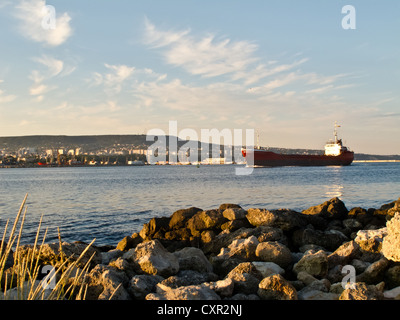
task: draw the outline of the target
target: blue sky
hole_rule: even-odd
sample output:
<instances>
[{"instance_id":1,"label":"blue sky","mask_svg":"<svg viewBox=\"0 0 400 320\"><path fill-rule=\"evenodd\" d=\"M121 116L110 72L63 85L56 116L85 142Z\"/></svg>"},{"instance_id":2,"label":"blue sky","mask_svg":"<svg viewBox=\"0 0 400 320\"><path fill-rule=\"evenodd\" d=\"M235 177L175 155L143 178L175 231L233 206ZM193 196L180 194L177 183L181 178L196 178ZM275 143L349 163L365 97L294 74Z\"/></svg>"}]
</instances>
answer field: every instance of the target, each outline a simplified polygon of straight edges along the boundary
<instances>
[{"instance_id":1,"label":"blue sky","mask_svg":"<svg viewBox=\"0 0 400 320\"><path fill-rule=\"evenodd\" d=\"M81 0L3 0L0 4L0 136L48 134L76 135L83 134L141 134L158 127L168 133L169 120L178 120L178 130L191 128L200 133L200 129L254 129L259 131L261 145L286 147L322 149L327 139L331 137L335 119L342 125L340 133L349 146L356 152L385 154L400 154L400 104L400 47L398 35L400 30L400 2L391 0L310 1L176 0L129 1ZM356 8L356 30L342 29L342 7L349 4ZM56 28L47 30L42 27L44 5L52 5L56 11Z\"/></svg>"}]
</instances>

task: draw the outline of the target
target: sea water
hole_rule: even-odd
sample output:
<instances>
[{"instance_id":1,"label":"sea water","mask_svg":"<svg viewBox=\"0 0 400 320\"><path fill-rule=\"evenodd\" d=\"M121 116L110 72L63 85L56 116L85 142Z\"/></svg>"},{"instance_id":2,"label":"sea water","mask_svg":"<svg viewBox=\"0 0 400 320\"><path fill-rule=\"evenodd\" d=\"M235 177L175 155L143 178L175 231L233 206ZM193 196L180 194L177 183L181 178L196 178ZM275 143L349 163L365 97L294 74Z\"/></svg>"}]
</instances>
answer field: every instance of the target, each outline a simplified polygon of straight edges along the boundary
<instances>
[{"instance_id":1,"label":"sea water","mask_svg":"<svg viewBox=\"0 0 400 320\"><path fill-rule=\"evenodd\" d=\"M35 237L40 217L43 213L43 222L42 229L48 228L47 241L57 241L57 227L59 227L63 242L82 241L89 242L95 238L97 245L115 245L124 237L138 231L153 217L169 216L177 210L194 206L204 209L218 208L221 203L236 203L245 208L265 208L269 209L286 208L300 211L321 203L334 197L339 197L345 204L348 209L359 206L365 208L378 208L382 205L398 199L400 195L400 163L355 163L346 167L293 167L255 168L252 174L247 176L236 176L234 165L193 166L93 167L79 167L0 169L0 235L4 234L3 229L7 219L14 220L24 196L28 192L27 209L27 216L24 228L23 243L32 243Z\"/></svg>"}]
</instances>

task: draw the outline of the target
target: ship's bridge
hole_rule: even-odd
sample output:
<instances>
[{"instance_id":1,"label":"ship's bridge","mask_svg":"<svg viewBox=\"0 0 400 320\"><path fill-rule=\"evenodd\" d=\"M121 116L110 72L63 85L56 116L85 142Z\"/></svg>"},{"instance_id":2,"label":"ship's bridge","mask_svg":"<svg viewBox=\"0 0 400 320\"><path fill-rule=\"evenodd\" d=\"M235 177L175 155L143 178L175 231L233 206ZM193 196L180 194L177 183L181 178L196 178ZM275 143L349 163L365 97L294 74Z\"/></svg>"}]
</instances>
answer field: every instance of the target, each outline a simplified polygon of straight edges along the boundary
<instances>
[{"instance_id":1,"label":"ship's bridge","mask_svg":"<svg viewBox=\"0 0 400 320\"><path fill-rule=\"evenodd\" d=\"M342 140L340 139L336 141L329 140L325 146L325 155L330 156L338 156L343 152L347 150L347 148L342 145Z\"/></svg>"}]
</instances>

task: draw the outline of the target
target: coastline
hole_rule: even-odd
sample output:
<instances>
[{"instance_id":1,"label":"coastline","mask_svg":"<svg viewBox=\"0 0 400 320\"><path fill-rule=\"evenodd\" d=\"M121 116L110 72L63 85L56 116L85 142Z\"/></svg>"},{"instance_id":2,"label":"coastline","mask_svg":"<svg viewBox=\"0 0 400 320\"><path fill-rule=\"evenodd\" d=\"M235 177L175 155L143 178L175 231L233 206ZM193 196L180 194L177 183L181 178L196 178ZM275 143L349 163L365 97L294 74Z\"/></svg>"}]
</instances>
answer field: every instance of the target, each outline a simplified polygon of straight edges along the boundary
<instances>
[{"instance_id":1,"label":"coastline","mask_svg":"<svg viewBox=\"0 0 400 320\"><path fill-rule=\"evenodd\" d=\"M246 210L235 204L223 204L212 210L203 210L195 207L178 210L168 217L154 218L144 225L140 232L125 236L116 246L92 246L85 254L84 260L91 262L86 274L87 291L86 300L264 300L392 300L400 297L400 249L396 239L400 229L400 199L383 205L379 209L347 208L339 198L333 199L299 212L288 209L271 210L260 208L253 208ZM74 261L88 245L81 242L63 243L60 252L60 243L44 244L39 264L59 268L62 254ZM20 252L28 252L32 246L26 245L19 248ZM350 288L343 284L344 279L349 281ZM351 275L347 270L354 271L354 280Z\"/></svg>"}]
</instances>

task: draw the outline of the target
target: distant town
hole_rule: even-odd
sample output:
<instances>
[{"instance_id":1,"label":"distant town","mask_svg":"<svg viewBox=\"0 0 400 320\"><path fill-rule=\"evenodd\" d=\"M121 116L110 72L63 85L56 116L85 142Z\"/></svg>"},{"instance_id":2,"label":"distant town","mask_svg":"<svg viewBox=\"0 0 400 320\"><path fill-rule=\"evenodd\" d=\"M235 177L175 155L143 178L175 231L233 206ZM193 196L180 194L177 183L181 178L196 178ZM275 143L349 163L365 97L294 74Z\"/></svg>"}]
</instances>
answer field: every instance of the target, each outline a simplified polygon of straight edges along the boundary
<instances>
[{"instance_id":1,"label":"distant town","mask_svg":"<svg viewBox=\"0 0 400 320\"><path fill-rule=\"evenodd\" d=\"M148 148L155 141L146 141L146 135L106 135L102 136L35 136L13 137L0 137L0 168L21 167L44 167L67 166L140 166L147 165L148 154L153 151ZM245 159L236 157L240 154L240 146L218 146L209 144L206 156L201 159L199 154L196 161L190 161L188 152L176 154L177 162L161 161L156 164L163 165L213 165L243 163ZM368 162L377 161L400 161L400 155L372 155L355 153L355 160ZM323 150L298 149L270 148L273 152L304 154L322 154ZM178 146L184 145L187 141L178 140ZM219 148L213 157L212 149ZM198 142L200 152L204 144ZM167 146L167 161L169 151Z\"/></svg>"},{"instance_id":2,"label":"distant town","mask_svg":"<svg viewBox=\"0 0 400 320\"><path fill-rule=\"evenodd\" d=\"M79 136L73 137L69 136L41 136L19 137L0 137L0 167L43 167L66 166L120 166L124 165L137 166L148 165L147 158L153 151L148 149L153 142L146 141L146 136L140 135L133 135L131 136ZM189 152L177 153L176 157L179 161L171 162L167 160L158 162L159 165L203 165L230 164L237 163L234 158L233 154L240 154L241 147L219 147L218 153L219 157L212 157L212 153L213 145L210 144L208 156L203 161L198 154L197 161L189 162ZM177 145L183 145L188 141L179 141ZM168 154L170 150L167 149L166 159L169 159ZM244 159L238 159L241 164Z\"/></svg>"}]
</instances>

